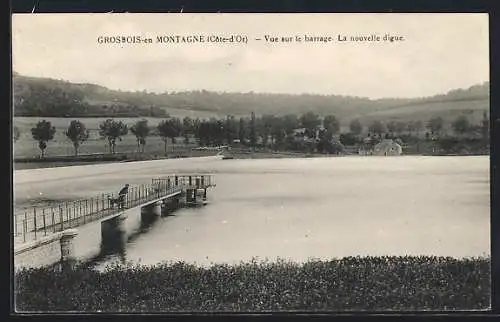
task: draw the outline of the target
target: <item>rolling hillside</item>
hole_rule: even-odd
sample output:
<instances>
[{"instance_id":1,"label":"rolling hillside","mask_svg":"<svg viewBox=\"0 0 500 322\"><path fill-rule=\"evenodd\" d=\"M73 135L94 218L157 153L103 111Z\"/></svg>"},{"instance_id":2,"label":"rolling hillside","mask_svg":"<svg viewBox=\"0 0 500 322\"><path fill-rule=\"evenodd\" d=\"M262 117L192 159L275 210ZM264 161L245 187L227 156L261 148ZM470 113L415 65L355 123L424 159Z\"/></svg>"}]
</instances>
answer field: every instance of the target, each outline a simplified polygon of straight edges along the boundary
<instances>
[{"instance_id":1,"label":"rolling hillside","mask_svg":"<svg viewBox=\"0 0 500 322\"><path fill-rule=\"evenodd\" d=\"M176 92L159 94L144 92L123 92L92 84L77 84L55 79L28 77L14 74L13 80L14 96L14 116L61 117L164 117L168 115L182 117L186 116L204 118L229 115L240 116L248 116L253 110L257 115L268 114L282 115L294 113L300 114L310 110L321 115L335 114L343 123L357 118L364 122L375 120L420 120L425 121L434 116L440 116L447 120L455 119L458 114L466 114L472 120L481 119L483 111L489 111L489 82L464 89L459 89L430 97L414 99L383 99L373 100L366 98L331 95L243 93L220 93L203 91Z\"/></svg>"}]
</instances>

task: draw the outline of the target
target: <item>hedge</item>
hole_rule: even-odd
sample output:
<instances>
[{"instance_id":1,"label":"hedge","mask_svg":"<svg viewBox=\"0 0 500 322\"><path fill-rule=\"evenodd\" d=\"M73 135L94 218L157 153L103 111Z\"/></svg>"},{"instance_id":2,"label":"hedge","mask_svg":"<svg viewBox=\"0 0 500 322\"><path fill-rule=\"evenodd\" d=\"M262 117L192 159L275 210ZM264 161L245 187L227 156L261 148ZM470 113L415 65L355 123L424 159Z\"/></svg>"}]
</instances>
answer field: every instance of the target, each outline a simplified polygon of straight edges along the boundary
<instances>
[{"instance_id":1,"label":"hedge","mask_svg":"<svg viewBox=\"0 0 500 322\"><path fill-rule=\"evenodd\" d=\"M71 270L59 270L52 268L21 269L15 275L16 286L15 291L17 309L23 311L82 311L123 312L242 311L246 312L279 311L334 311L357 310L383 311L392 310L455 310L488 309L490 304L490 258L460 259L422 256L418 257L351 257L326 261L313 260L302 264L282 260L259 262L255 260L233 266L218 264L207 267L200 267L183 262L158 264L154 266L124 265L109 266L102 272L79 266Z\"/></svg>"}]
</instances>

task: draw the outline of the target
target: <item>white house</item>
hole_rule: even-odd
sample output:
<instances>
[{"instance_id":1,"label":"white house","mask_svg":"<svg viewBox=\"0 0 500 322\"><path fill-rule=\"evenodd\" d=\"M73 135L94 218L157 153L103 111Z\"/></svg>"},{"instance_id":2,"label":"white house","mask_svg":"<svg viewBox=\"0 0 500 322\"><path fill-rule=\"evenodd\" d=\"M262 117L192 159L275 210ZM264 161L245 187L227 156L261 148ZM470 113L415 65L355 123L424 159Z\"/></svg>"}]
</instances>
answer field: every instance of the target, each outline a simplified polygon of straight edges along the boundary
<instances>
[{"instance_id":1,"label":"white house","mask_svg":"<svg viewBox=\"0 0 500 322\"><path fill-rule=\"evenodd\" d=\"M379 144L375 145L373 151L373 155L384 156L390 156L401 155L402 153L402 149L401 145L397 144L393 140L389 139L384 139Z\"/></svg>"}]
</instances>

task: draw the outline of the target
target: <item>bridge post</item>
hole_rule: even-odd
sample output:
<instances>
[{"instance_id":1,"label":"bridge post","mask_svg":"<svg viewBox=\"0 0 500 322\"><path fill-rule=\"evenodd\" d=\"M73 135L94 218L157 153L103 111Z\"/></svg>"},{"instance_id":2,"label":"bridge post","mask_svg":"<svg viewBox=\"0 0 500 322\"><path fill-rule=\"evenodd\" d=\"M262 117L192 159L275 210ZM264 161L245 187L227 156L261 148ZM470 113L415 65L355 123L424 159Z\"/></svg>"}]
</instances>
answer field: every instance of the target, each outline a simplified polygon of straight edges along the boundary
<instances>
[{"instance_id":1,"label":"bridge post","mask_svg":"<svg viewBox=\"0 0 500 322\"><path fill-rule=\"evenodd\" d=\"M113 232L119 230L122 222L126 217L122 212L121 214L117 214L116 216L109 219L101 222L101 235L103 238Z\"/></svg>"},{"instance_id":2,"label":"bridge post","mask_svg":"<svg viewBox=\"0 0 500 322\"><path fill-rule=\"evenodd\" d=\"M181 194L177 200L177 206L179 207L183 207L185 204L187 200L187 191L185 190L183 190Z\"/></svg>"},{"instance_id":3,"label":"bridge post","mask_svg":"<svg viewBox=\"0 0 500 322\"><path fill-rule=\"evenodd\" d=\"M64 231L63 231L60 239L61 255L61 262L70 262L74 260L74 248L73 241L74 237L79 233L76 229L69 229Z\"/></svg>"},{"instance_id":4,"label":"bridge post","mask_svg":"<svg viewBox=\"0 0 500 322\"><path fill-rule=\"evenodd\" d=\"M141 211L141 222L149 222L154 218L161 216L162 212L162 201L161 201L142 207L140 213Z\"/></svg>"},{"instance_id":5,"label":"bridge post","mask_svg":"<svg viewBox=\"0 0 500 322\"><path fill-rule=\"evenodd\" d=\"M161 215L161 209L162 201L159 201L146 206L145 206L141 208L141 215L144 213L152 214L157 215Z\"/></svg>"},{"instance_id":6,"label":"bridge post","mask_svg":"<svg viewBox=\"0 0 500 322\"><path fill-rule=\"evenodd\" d=\"M110 219L101 222L101 254L108 254L117 250L120 250L124 248L126 235L125 230L122 224L124 218L123 213Z\"/></svg>"},{"instance_id":7,"label":"bridge post","mask_svg":"<svg viewBox=\"0 0 500 322\"><path fill-rule=\"evenodd\" d=\"M170 210L168 206L169 204L167 199L165 199L161 201L160 210L161 214L167 214L169 210Z\"/></svg>"},{"instance_id":8,"label":"bridge post","mask_svg":"<svg viewBox=\"0 0 500 322\"><path fill-rule=\"evenodd\" d=\"M194 190L190 189L186 189L185 192L185 203L189 203L192 202L192 191Z\"/></svg>"}]
</instances>

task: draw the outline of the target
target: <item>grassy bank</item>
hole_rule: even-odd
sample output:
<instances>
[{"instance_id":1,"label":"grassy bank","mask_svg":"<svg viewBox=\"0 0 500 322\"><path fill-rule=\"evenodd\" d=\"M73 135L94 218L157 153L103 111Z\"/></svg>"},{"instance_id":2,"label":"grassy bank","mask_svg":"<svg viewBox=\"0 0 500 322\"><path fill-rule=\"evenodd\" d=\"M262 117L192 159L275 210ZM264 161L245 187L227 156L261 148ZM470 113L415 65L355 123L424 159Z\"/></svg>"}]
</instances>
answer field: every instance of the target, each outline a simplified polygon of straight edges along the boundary
<instances>
[{"instance_id":1,"label":"grassy bank","mask_svg":"<svg viewBox=\"0 0 500 322\"><path fill-rule=\"evenodd\" d=\"M224 154L230 157L236 159L254 159L277 158L301 158L313 156L321 156L321 154L317 154L300 152L276 151L258 151L252 152L243 150L233 149L231 151Z\"/></svg>"},{"instance_id":2,"label":"grassy bank","mask_svg":"<svg viewBox=\"0 0 500 322\"><path fill-rule=\"evenodd\" d=\"M185 149L180 149L171 152L167 155L156 153L127 153L105 154L99 154L72 156L73 155L61 156L49 156L42 159L39 157L20 157L14 158L14 169L20 170L25 169L45 168L58 167L81 165L95 164L115 162L127 162L153 160L176 158L201 157L215 155L216 152L212 151Z\"/></svg>"},{"instance_id":3,"label":"grassy bank","mask_svg":"<svg viewBox=\"0 0 500 322\"><path fill-rule=\"evenodd\" d=\"M48 268L17 271L15 278L17 310L26 311L101 311L106 312L173 311L264 311L299 310L303 311L384 310L444 310L487 309L490 304L490 258L459 259L423 256L419 257L353 257L327 261L313 261L303 264L281 261L275 263L255 261L234 266L216 265L206 268L183 263L167 264L147 267L131 266L114 266L102 272L80 268L70 271L58 271Z\"/></svg>"}]
</instances>

